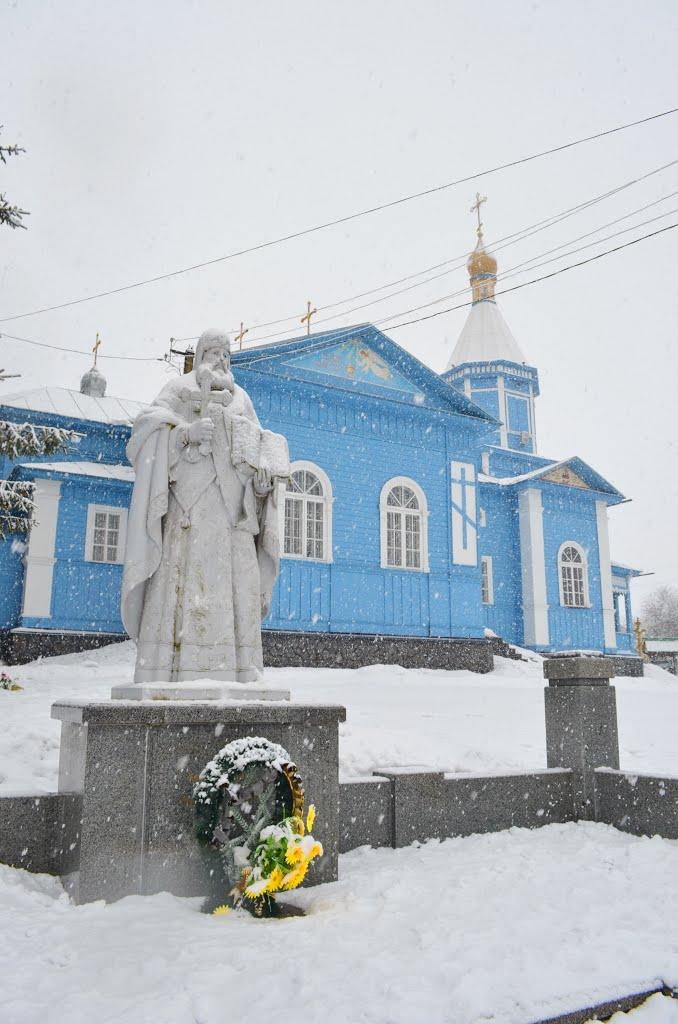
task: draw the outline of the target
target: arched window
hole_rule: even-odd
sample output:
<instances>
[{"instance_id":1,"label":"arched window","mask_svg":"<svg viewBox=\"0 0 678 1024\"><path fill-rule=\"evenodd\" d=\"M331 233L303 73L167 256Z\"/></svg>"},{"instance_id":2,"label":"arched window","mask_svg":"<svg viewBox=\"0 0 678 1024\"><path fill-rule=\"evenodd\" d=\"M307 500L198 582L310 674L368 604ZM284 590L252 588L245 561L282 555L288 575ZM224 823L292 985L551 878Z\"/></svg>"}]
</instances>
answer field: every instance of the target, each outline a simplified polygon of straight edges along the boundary
<instances>
[{"instance_id":1,"label":"arched window","mask_svg":"<svg viewBox=\"0 0 678 1024\"><path fill-rule=\"evenodd\" d=\"M570 607L589 607L588 586L588 572L586 555L583 549L574 542L568 541L561 546L558 557L561 606Z\"/></svg>"},{"instance_id":2,"label":"arched window","mask_svg":"<svg viewBox=\"0 0 678 1024\"><path fill-rule=\"evenodd\" d=\"M391 568L428 571L427 516L427 505L424 493L414 481L403 477L397 477L387 482L382 489L380 503L381 533L381 568Z\"/></svg>"},{"instance_id":3,"label":"arched window","mask_svg":"<svg viewBox=\"0 0 678 1024\"><path fill-rule=\"evenodd\" d=\"M328 477L320 468L309 462L294 462L291 467L291 476L286 486L283 511L283 553L286 557L329 562L332 554L331 537L331 512L332 504L331 487Z\"/></svg>"}]
</instances>

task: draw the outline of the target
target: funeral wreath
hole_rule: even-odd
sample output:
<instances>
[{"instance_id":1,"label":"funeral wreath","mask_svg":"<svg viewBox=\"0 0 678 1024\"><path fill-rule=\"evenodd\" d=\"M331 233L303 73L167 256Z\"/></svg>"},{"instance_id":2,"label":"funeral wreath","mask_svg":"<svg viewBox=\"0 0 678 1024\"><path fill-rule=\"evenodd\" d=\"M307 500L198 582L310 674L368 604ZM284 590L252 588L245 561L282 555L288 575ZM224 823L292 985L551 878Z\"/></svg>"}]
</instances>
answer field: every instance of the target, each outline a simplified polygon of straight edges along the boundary
<instances>
[{"instance_id":1,"label":"funeral wreath","mask_svg":"<svg viewBox=\"0 0 678 1024\"><path fill-rule=\"evenodd\" d=\"M194 788L196 835L208 850L217 853L223 872L223 883L228 893L228 901L215 907L215 900L210 901L209 909L218 914L242 907L259 917L276 916L280 911L273 894L296 888L304 879L312 861L323 854L322 845L311 835L316 811L311 804L304 820L304 792L300 776L287 751L281 746L262 737L245 737L227 744L203 769Z\"/></svg>"}]
</instances>

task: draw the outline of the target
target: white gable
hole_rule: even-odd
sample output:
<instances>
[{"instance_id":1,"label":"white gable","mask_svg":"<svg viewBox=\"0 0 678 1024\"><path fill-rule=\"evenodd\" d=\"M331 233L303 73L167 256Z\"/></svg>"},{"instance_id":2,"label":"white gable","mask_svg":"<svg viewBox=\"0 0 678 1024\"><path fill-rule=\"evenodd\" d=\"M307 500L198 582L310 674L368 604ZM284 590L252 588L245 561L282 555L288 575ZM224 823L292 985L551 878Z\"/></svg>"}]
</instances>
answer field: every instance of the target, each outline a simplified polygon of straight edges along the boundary
<instances>
[{"instance_id":1,"label":"white gable","mask_svg":"<svg viewBox=\"0 0 678 1024\"><path fill-rule=\"evenodd\" d=\"M131 424L144 407L143 403L112 397L97 397L61 387L46 387L7 396L0 396L0 407L3 406L52 414L73 419L80 419L111 424Z\"/></svg>"},{"instance_id":2,"label":"white gable","mask_svg":"<svg viewBox=\"0 0 678 1024\"><path fill-rule=\"evenodd\" d=\"M449 370L464 363L484 361L488 362L501 359L517 363L525 363L526 359L496 303L492 301L483 301L473 304L446 369Z\"/></svg>"}]
</instances>

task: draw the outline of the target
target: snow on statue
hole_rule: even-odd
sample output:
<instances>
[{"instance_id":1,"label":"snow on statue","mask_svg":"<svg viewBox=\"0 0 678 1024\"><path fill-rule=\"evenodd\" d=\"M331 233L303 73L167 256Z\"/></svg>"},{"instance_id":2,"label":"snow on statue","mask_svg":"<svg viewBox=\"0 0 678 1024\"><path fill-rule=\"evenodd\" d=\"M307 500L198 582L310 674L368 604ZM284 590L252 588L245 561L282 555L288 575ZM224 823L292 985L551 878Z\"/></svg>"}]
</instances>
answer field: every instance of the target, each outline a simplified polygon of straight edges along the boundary
<instances>
[{"instance_id":1,"label":"snow on statue","mask_svg":"<svg viewBox=\"0 0 678 1024\"><path fill-rule=\"evenodd\" d=\"M122 620L130 636L137 640L135 683L176 682L206 678L224 681L251 682L262 671L261 618L267 614L279 563L279 522L276 498L277 482L289 476L289 459L286 438L261 428L248 394L236 384L230 371L230 342L226 333L212 328L201 335L197 346L193 371L167 384L152 405L138 416L126 451L136 473L129 518L122 592Z\"/></svg>"}]
</instances>

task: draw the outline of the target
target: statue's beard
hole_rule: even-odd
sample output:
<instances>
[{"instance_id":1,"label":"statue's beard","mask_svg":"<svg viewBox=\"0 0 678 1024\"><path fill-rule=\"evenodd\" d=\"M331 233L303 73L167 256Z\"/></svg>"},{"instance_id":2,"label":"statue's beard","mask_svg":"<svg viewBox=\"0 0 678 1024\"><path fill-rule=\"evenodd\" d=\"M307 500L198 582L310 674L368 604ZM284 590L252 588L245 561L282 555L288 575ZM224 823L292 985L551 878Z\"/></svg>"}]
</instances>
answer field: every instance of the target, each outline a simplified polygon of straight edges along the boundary
<instances>
[{"instance_id":1,"label":"statue's beard","mask_svg":"<svg viewBox=\"0 0 678 1024\"><path fill-rule=\"evenodd\" d=\"M221 391L225 390L233 392L235 384L232 373L222 365L218 367L211 366L207 363L202 363L196 373L196 378L199 385L208 379L210 390L214 390Z\"/></svg>"}]
</instances>

